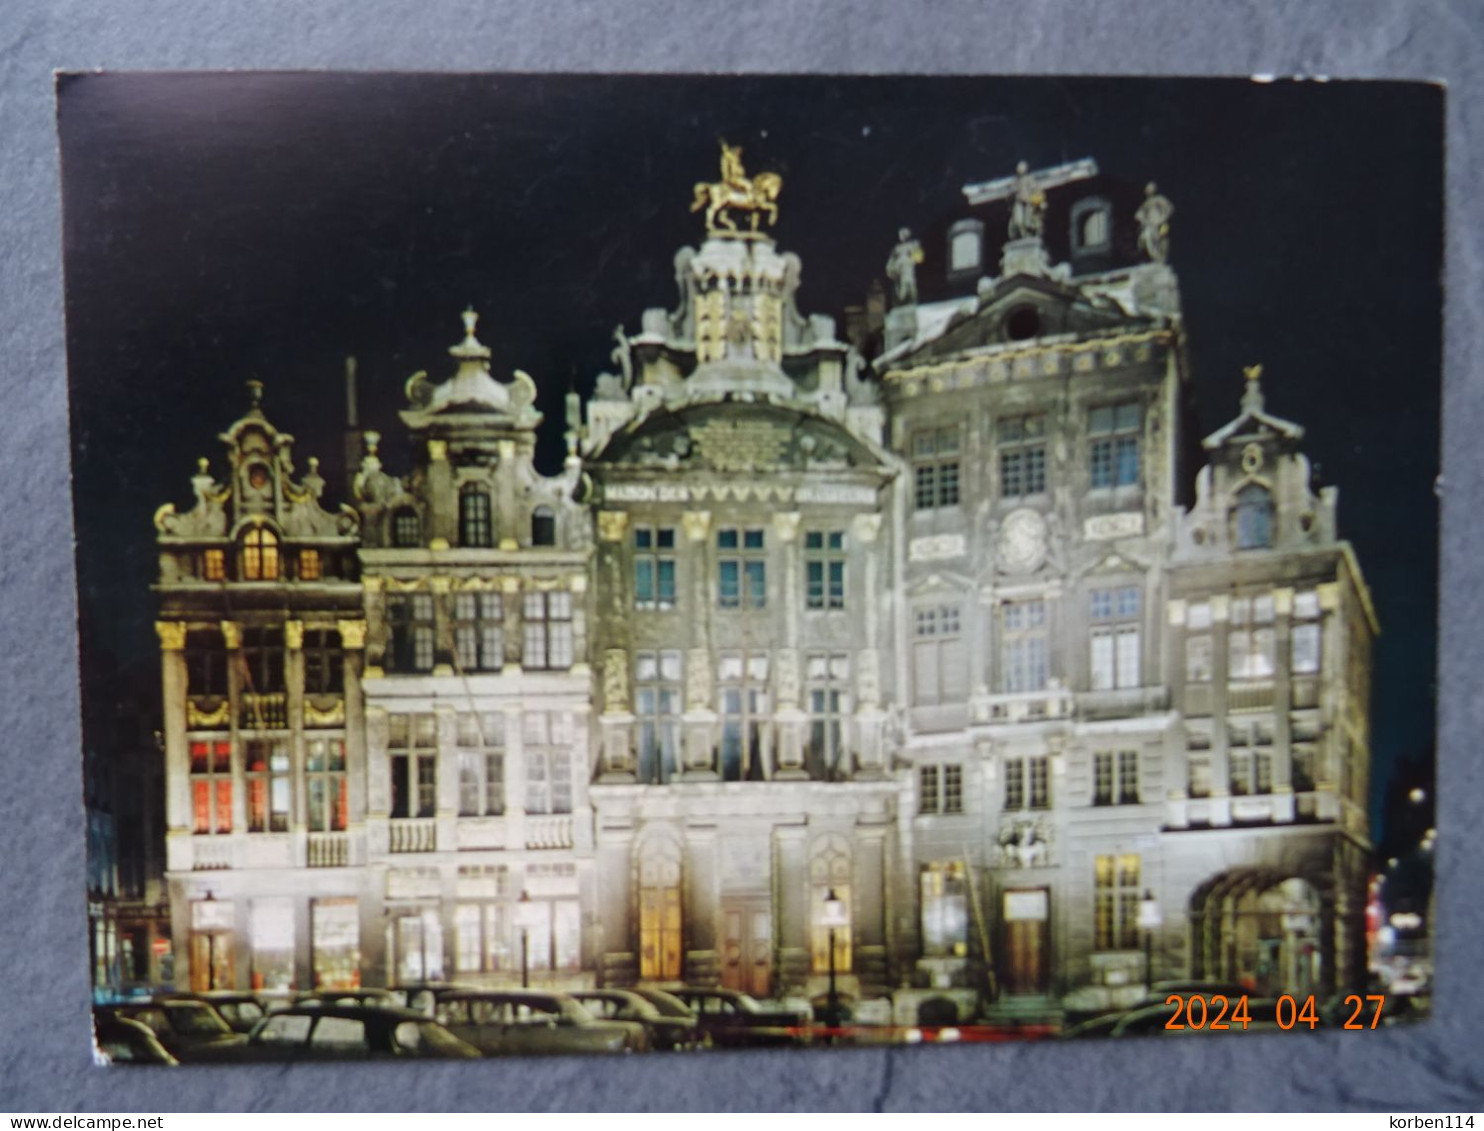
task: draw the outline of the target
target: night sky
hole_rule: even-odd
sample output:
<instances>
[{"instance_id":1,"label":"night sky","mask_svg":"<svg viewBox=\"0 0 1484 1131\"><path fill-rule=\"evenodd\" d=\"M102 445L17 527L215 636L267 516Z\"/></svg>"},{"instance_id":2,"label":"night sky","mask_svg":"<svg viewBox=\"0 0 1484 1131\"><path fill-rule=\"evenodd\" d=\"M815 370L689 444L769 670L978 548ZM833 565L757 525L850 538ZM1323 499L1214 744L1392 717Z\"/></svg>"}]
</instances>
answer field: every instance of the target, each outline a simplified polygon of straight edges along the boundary
<instances>
[{"instance_id":1,"label":"night sky","mask_svg":"<svg viewBox=\"0 0 1484 1131\"><path fill-rule=\"evenodd\" d=\"M1262 361L1268 410L1301 423L1323 483L1339 485L1341 532L1354 543L1382 620L1375 671L1373 819L1393 765L1431 749L1435 711L1442 212L1442 95L1438 88L1404 84L1166 80L200 74L79 76L60 80L69 356L85 704L119 675L153 666L153 511L166 500L187 507L196 456L225 469L219 435L247 406L244 381L262 379L268 418L296 438L296 468L318 454L334 505L343 498L344 357L359 358L362 427L381 429L389 471L407 470L397 414L409 374L449 375L463 307L474 304L497 376L519 366L536 378L549 426L541 451L548 471L560 464L561 397L572 380L585 395L608 360L615 325L635 332L644 307L675 307L673 254L702 238L701 220L688 212L692 184L717 177L717 138L744 145L748 170L783 174L777 243L802 257L801 310L840 316L881 273L899 226L922 231L963 213L961 186L1010 173L1019 158L1037 167L1093 156L1104 173L1136 184L1153 179L1175 204L1171 262L1181 278L1201 434L1236 415L1243 364Z\"/></svg>"}]
</instances>

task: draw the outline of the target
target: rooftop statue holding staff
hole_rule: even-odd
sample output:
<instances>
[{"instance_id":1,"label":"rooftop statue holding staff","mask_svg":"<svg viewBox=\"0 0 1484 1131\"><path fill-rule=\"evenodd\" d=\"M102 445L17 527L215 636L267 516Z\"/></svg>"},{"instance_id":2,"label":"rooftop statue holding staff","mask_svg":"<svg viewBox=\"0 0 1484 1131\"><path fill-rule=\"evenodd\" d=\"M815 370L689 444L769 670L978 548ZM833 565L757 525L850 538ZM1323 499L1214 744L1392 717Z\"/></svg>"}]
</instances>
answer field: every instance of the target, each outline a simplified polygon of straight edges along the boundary
<instances>
[{"instance_id":1,"label":"rooftop statue holding staff","mask_svg":"<svg viewBox=\"0 0 1484 1131\"><path fill-rule=\"evenodd\" d=\"M887 277L893 283L895 304L899 306L912 305L917 302L916 267L923 262L924 254L920 242L912 238L910 230L904 227L899 230L899 241L892 251L885 268Z\"/></svg>"}]
</instances>

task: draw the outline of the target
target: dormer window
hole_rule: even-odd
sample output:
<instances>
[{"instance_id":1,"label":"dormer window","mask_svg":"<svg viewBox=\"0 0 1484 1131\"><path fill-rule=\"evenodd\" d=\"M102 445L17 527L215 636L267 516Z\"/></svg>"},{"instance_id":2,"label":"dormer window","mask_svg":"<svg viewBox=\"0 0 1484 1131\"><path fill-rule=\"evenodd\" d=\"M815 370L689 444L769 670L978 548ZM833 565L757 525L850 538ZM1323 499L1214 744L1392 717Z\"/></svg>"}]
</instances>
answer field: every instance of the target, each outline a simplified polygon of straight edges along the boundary
<instances>
[{"instance_id":1,"label":"dormer window","mask_svg":"<svg viewBox=\"0 0 1484 1131\"><path fill-rule=\"evenodd\" d=\"M531 542L533 546L554 546L556 542L556 522L553 510L546 506L540 506L534 510L531 521L532 525Z\"/></svg>"},{"instance_id":2,"label":"dormer window","mask_svg":"<svg viewBox=\"0 0 1484 1131\"><path fill-rule=\"evenodd\" d=\"M490 548L494 545L490 495L481 487L471 485L465 487L460 494L460 541L462 546L476 548Z\"/></svg>"},{"instance_id":3,"label":"dormer window","mask_svg":"<svg viewBox=\"0 0 1484 1131\"><path fill-rule=\"evenodd\" d=\"M420 521L417 513L412 507L401 507L392 515L392 545L397 548L417 548L421 541Z\"/></svg>"},{"instance_id":4,"label":"dormer window","mask_svg":"<svg viewBox=\"0 0 1484 1131\"><path fill-rule=\"evenodd\" d=\"M1271 492L1257 484L1249 484L1237 493L1234 514L1237 549L1271 548L1273 541L1273 505Z\"/></svg>"},{"instance_id":5,"label":"dormer window","mask_svg":"<svg viewBox=\"0 0 1484 1131\"><path fill-rule=\"evenodd\" d=\"M247 532L243 540L241 554L241 576L244 581L271 581L280 578L280 565L279 542L276 534L264 527L254 527Z\"/></svg>"},{"instance_id":6,"label":"dormer window","mask_svg":"<svg viewBox=\"0 0 1484 1131\"><path fill-rule=\"evenodd\" d=\"M1077 202L1071 211L1071 244L1074 256L1106 252L1111 248L1111 206L1105 198L1093 197Z\"/></svg>"},{"instance_id":7,"label":"dormer window","mask_svg":"<svg viewBox=\"0 0 1484 1131\"><path fill-rule=\"evenodd\" d=\"M982 241L983 223L977 220L967 219L955 223L950 229L948 239L948 257L950 274L959 274L979 271L982 264Z\"/></svg>"}]
</instances>

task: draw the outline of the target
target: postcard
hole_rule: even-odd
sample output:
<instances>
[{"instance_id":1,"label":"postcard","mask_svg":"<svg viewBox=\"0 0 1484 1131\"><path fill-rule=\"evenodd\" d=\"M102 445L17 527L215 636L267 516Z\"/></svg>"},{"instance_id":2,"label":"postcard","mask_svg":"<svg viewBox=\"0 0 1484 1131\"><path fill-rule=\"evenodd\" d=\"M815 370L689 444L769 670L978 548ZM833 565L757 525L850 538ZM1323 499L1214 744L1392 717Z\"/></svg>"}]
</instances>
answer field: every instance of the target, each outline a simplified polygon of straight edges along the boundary
<instances>
[{"instance_id":1,"label":"postcard","mask_svg":"<svg viewBox=\"0 0 1484 1131\"><path fill-rule=\"evenodd\" d=\"M1442 92L1424 84L1176 80L243 73L76 74L59 79L87 799L89 937L98 1057L114 1064L555 1055L1112 1038L1366 1032L1426 1015L1430 1007L1442 247Z\"/></svg>"}]
</instances>

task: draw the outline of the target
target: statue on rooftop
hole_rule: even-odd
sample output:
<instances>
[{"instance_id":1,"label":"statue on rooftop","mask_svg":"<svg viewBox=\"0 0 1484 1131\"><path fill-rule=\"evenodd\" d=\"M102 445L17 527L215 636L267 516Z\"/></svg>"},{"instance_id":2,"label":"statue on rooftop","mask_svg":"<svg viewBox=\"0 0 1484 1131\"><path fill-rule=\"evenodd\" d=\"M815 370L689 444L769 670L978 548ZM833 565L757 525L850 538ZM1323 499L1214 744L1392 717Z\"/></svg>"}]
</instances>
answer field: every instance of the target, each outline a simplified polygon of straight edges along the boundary
<instances>
[{"instance_id":1,"label":"statue on rooftop","mask_svg":"<svg viewBox=\"0 0 1484 1131\"><path fill-rule=\"evenodd\" d=\"M705 210L707 234L738 237L742 236L727 210L751 212L751 233L757 233L760 219L765 213L770 224L777 223L777 202L783 180L777 173L765 172L749 179L741 161L741 146L730 146L721 140L720 181L712 183L702 182L695 184L691 212Z\"/></svg>"},{"instance_id":2,"label":"statue on rooftop","mask_svg":"<svg viewBox=\"0 0 1484 1131\"><path fill-rule=\"evenodd\" d=\"M1013 186L1013 199L1008 233L1010 239L1038 238L1042 235L1046 200L1042 178L1030 172L1026 162L1022 161L1017 163Z\"/></svg>"},{"instance_id":3,"label":"statue on rooftop","mask_svg":"<svg viewBox=\"0 0 1484 1131\"><path fill-rule=\"evenodd\" d=\"M888 259L885 270L888 278L893 285L896 306L914 305L917 301L916 267L923 262L924 254L920 242L912 238L910 230L904 227L899 230L899 240Z\"/></svg>"},{"instance_id":4,"label":"statue on rooftop","mask_svg":"<svg viewBox=\"0 0 1484 1131\"><path fill-rule=\"evenodd\" d=\"M1140 248L1153 263L1166 263L1169 255L1169 223L1174 210L1172 203L1164 196L1158 193L1155 183L1151 182L1145 188L1145 199L1134 215L1140 226L1138 242Z\"/></svg>"}]
</instances>

